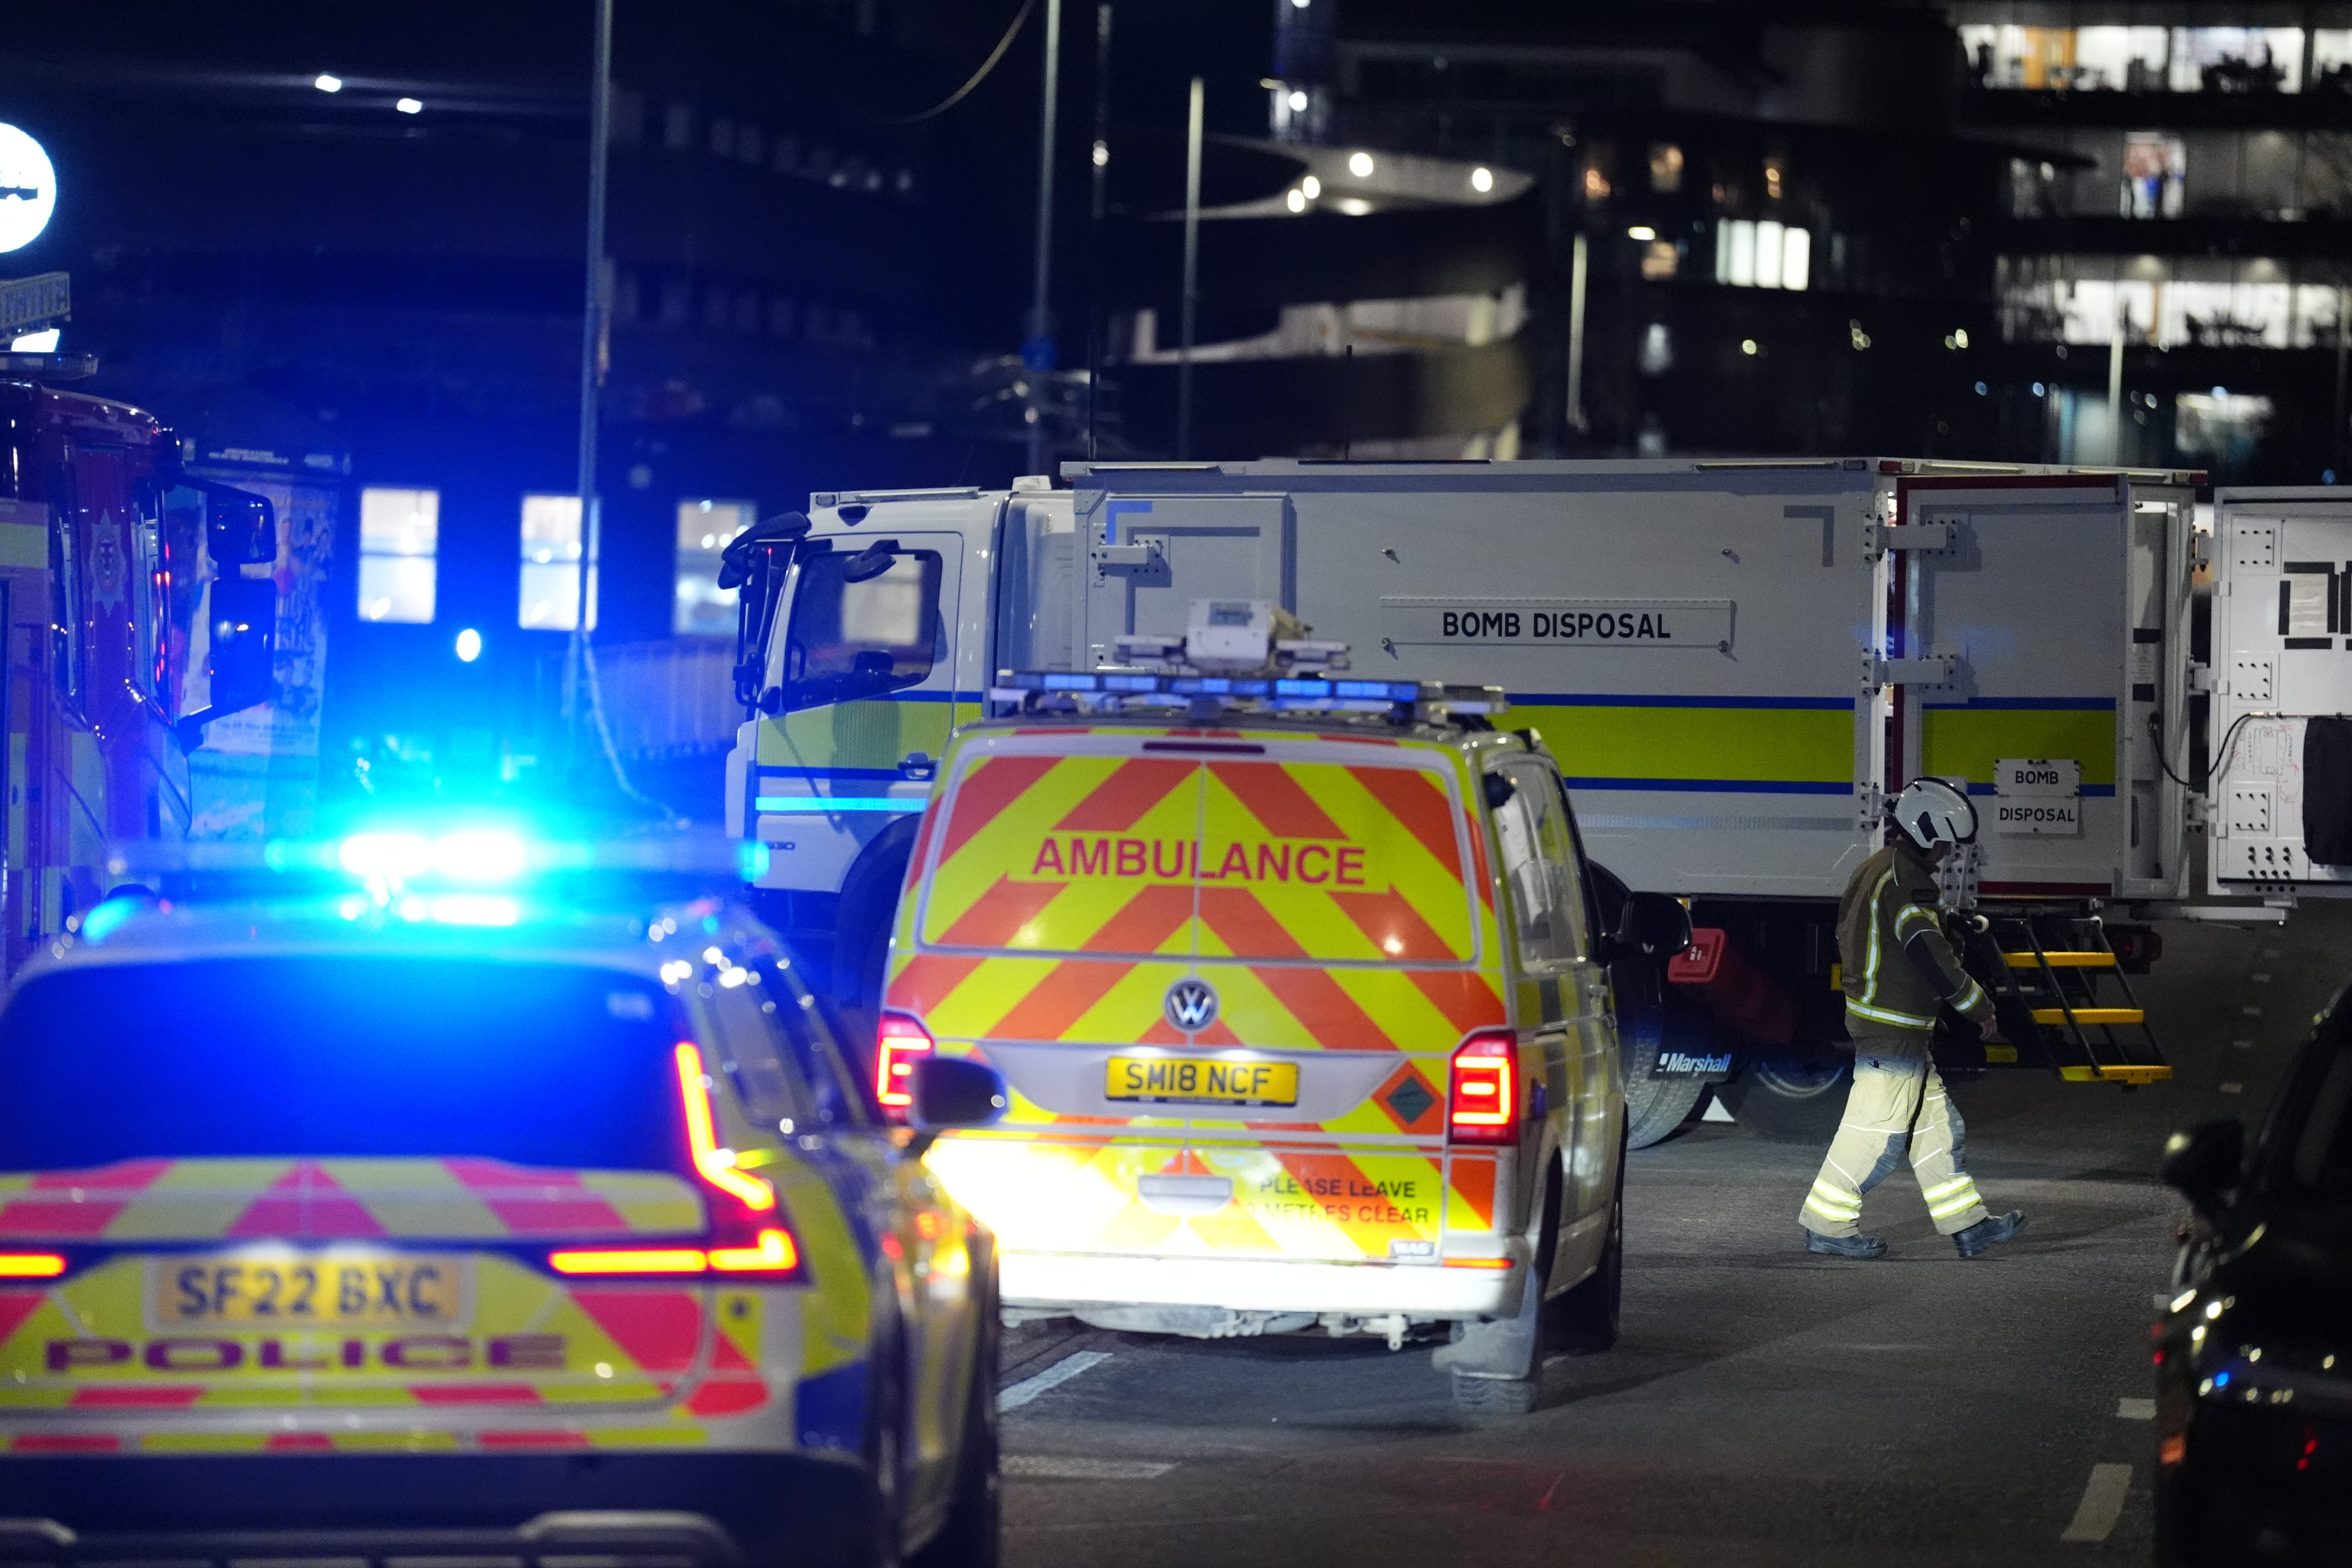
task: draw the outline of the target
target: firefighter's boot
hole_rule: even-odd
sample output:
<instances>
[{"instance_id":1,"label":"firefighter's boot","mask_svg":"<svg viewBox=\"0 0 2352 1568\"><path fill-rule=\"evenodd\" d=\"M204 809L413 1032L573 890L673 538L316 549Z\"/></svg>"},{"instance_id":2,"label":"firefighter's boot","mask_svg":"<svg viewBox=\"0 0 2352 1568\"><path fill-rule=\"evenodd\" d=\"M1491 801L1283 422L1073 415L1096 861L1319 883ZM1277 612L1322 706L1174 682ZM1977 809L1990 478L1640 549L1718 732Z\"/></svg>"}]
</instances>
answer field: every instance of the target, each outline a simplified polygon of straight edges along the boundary
<instances>
[{"instance_id":1,"label":"firefighter's boot","mask_svg":"<svg viewBox=\"0 0 2352 1568\"><path fill-rule=\"evenodd\" d=\"M1841 1237L1827 1236L1806 1228L1806 1251L1858 1259L1874 1259L1883 1257L1887 1249L1881 1239L1856 1235Z\"/></svg>"},{"instance_id":2,"label":"firefighter's boot","mask_svg":"<svg viewBox=\"0 0 2352 1568\"><path fill-rule=\"evenodd\" d=\"M1966 1258L1979 1257L1996 1244L2011 1239L2024 1228L2028 1217L2021 1211L2013 1210L2000 1215L1990 1215L1953 1235L1952 1239L1960 1257Z\"/></svg>"}]
</instances>

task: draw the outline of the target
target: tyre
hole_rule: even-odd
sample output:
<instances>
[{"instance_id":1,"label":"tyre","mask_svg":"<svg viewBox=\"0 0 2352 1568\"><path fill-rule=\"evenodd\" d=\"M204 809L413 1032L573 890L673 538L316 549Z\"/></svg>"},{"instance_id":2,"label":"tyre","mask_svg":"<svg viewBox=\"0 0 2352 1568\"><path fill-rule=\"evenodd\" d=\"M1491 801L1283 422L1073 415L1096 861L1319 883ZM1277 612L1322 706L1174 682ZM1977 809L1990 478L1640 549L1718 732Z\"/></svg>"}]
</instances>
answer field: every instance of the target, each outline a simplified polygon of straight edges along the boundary
<instances>
[{"instance_id":1,"label":"tyre","mask_svg":"<svg viewBox=\"0 0 2352 1568\"><path fill-rule=\"evenodd\" d=\"M869 1375L863 1447L865 1459L873 1481L873 1508L847 1560L856 1568L898 1568L902 1557L902 1525L905 1493L905 1456L902 1440L906 1414L900 1373L900 1342L894 1332L882 1342L887 1352L877 1354Z\"/></svg>"},{"instance_id":2,"label":"tyre","mask_svg":"<svg viewBox=\"0 0 2352 1568\"><path fill-rule=\"evenodd\" d=\"M1625 1144L1622 1142L1605 1246L1592 1275L1544 1307L1550 1321L1543 1340L1562 1353L1580 1356L1611 1350L1619 1338L1623 1270L1624 1159Z\"/></svg>"},{"instance_id":3,"label":"tyre","mask_svg":"<svg viewBox=\"0 0 2352 1568\"><path fill-rule=\"evenodd\" d=\"M1666 1012L1662 1008L1646 1008L1630 1016L1621 1031L1628 1121L1628 1145L1632 1148L1645 1148L1674 1135L1689 1121L1708 1085L1699 1078L1657 1078L1651 1075L1667 1039Z\"/></svg>"},{"instance_id":4,"label":"tyre","mask_svg":"<svg viewBox=\"0 0 2352 1568\"><path fill-rule=\"evenodd\" d=\"M1469 1374L1457 1370L1452 1373L1452 1389L1454 1406L1462 1414L1485 1418L1506 1418L1524 1415L1535 1410L1540 1395L1540 1378L1496 1378Z\"/></svg>"},{"instance_id":5,"label":"tyre","mask_svg":"<svg viewBox=\"0 0 2352 1568\"><path fill-rule=\"evenodd\" d=\"M960 1452L956 1484L948 1517L933 1539L908 1559L909 1568L999 1568L1001 1557L1001 1502L1000 1436L995 1396L999 1362L1000 1314L992 1289L977 1302L977 1342ZM992 1273L992 1264L982 1259L976 1272L984 1278Z\"/></svg>"},{"instance_id":6,"label":"tyre","mask_svg":"<svg viewBox=\"0 0 2352 1568\"><path fill-rule=\"evenodd\" d=\"M1738 1122L1766 1141L1826 1144L1841 1121L1852 1079L1851 1058L1761 1058L1755 1060L1738 1079L1716 1086L1716 1093Z\"/></svg>"},{"instance_id":7,"label":"tyre","mask_svg":"<svg viewBox=\"0 0 2352 1568\"><path fill-rule=\"evenodd\" d=\"M1525 1348L1525 1372L1514 1376L1450 1368L1454 1403L1458 1412L1478 1417L1507 1417L1528 1414L1539 1402L1545 1363L1560 1349L1552 1341L1553 1312L1544 1297L1556 1247L1564 1194L1562 1172L1556 1161L1547 1184L1532 1278L1528 1280L1517 1321L1488 1321L1473 1332L1456 1324L1457 1341L1492 1335L1507 1365L1517 1352L1502 1348L1514 1342Z\"/></svg>"}]
</instances>

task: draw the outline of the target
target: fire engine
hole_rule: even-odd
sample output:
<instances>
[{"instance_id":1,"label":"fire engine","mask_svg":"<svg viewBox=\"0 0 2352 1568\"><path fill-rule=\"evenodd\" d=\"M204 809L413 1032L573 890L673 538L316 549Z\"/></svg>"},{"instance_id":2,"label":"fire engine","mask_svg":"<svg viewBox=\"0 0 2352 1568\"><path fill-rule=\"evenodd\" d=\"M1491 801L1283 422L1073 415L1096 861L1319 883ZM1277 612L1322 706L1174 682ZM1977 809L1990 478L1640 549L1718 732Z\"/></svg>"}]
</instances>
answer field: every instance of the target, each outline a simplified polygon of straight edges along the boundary
<instances>
[{"instance_id":1,"label":"fire engine","mask_svg":"<svg viewBox=\"0 0 2352 1568\"><path fill-rule=\"evenodd\" d=\"M118 402L52 389L43 382L89 373L87 357L0 353L0 625L7 642L0 714L7 738L5 791L0 791L0 957L8 971L116 889L104 851L110 841L184 837L192 820L188 760L210 721L264 701L271 687L278 590L270 573L278 553L276 517L268 499L183 471L178 440L150 414ZM18 286L0 284L0 308Z\"/></svg>"}]
</instances>

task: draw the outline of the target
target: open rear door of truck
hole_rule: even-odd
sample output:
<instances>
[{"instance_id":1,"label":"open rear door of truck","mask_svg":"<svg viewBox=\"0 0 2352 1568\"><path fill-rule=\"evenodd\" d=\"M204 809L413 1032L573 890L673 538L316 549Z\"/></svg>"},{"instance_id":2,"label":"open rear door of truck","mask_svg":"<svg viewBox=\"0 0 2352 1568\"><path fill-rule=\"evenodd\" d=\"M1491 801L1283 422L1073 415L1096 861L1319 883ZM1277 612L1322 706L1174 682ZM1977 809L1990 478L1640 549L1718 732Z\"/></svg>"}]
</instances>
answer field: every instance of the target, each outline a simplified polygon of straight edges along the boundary
<instances>
[{"instance_id":1,"label":"open rear door of truck","mask_svg":"<svg viewBox=\"0 0 2352 1568\"><path fill-rule=\"evenodd\" d=\"M2182 861L2185 757L2189 491L2117 474L1904 478L1897 486L1898 527L1929 530L1889 561L1886 659L1903 662L1872 672L1888 712L1888 791L1922 773L1965 779L1980 814L1979 896L1989 900L2179 898L2187 890Z\"/></svg>"},{"instance_id":2,"label":"open rear door of truck","mask_svg":"<svg viewBox=\"0 0 2352 1568\"><path fill-rule=\"evenodd\" d=\"M2352 711L2352 492L2315 489L2217 489L2211 557L2213 568L2212 696L2209 718L2211 829L2209 889L2214 893L2276 897L2352 894L2352 866L2330 858L2352 855L2345 820L2352 812L2342 715Z\"/></svg>"}]
</instances>

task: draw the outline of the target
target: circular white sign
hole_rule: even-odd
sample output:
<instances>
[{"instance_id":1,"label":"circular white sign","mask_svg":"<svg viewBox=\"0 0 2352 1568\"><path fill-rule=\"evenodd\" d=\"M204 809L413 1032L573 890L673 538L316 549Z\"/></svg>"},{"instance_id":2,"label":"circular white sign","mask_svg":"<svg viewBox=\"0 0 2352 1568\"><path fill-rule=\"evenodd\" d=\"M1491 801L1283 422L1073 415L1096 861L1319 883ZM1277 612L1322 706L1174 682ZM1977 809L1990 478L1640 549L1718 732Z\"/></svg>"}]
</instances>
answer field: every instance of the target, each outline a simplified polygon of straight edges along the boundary
<instances>
[{"instance_id":1,"label":"circular white sign","mask_svg":"<svg viewBox=\"0 0 2352 1568\"><path fill-rule=\"evenodd\" d=\"M42 235L56 205L57 182L54 165L40 144L18 127L0 122L0 254L20 249Z\"/></svg>"}]
</instances>

